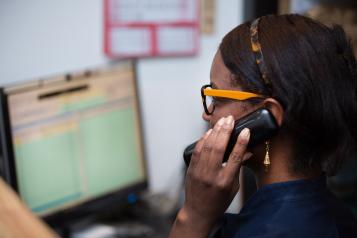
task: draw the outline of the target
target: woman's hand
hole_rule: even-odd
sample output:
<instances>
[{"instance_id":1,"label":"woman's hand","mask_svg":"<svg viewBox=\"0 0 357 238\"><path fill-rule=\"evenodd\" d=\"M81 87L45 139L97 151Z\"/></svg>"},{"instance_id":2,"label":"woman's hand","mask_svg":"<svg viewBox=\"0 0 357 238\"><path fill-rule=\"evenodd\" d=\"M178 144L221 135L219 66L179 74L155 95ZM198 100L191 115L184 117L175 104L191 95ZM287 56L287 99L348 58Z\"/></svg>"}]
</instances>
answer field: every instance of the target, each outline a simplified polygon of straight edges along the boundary
<instances>
[{"instance_id":1,"label":"woman's hand","mask_svg":"<svg viewBox=\"0 0 357 238\"><path fill-rule=\"evenodd\" d=\"M186 197L184 205L180 211L171 232L170 237L207 237L210 231L219 218L221 218L230 203L239 189L239 173L242 162L250 158L252 154L246 152L246 148L249 141L250 134L249 129L245 129L241 132L229 158L226 164L222 166L222 159L234 125L233 116L220 119L213 128L208 131L200 140L197 144L191 159L186 178Z\"/></svg>"}]
</instances>

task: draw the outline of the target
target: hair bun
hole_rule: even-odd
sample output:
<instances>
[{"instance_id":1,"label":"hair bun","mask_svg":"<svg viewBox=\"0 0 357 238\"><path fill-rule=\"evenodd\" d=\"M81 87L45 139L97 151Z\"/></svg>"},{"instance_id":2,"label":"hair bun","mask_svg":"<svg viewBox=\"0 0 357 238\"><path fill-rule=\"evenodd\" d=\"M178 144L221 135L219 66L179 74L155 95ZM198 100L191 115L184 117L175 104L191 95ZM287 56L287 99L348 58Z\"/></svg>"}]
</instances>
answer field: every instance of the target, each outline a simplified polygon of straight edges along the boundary
<instances>
[{"instance_id":1,"label":"hair bun","mask_svg":"<svg viewBox=\"0 0 357 238\"><path fill-rule=\"evenodd\" d=\"M353 77L354 81L357 81L357 65L355 56L353 50L351 42L352 41L348 38L347 38L346 34L343 28L339 25L334 25L331 27L332 33L332 34L336 43L336 49L338 56L340 56L346 63Z\"/></svg>"}]
</instances>

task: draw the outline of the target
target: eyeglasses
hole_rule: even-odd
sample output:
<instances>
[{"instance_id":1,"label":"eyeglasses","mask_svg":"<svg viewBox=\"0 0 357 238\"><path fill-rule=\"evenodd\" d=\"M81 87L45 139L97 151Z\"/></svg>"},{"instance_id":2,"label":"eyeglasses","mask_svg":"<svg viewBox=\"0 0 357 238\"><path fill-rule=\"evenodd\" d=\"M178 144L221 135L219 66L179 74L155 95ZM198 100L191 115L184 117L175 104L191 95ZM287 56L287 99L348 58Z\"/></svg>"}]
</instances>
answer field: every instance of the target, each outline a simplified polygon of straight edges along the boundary
<instances>
[{"instance_id":1,"label":"eyeglasses","mask_svg":"<svg viewBox=\"0 0 357 238\"><path fill-rule=\"evenodd\" d=\"M255 98L266 98L263 96L258 94L247 92L242 91L224 90L212 89L212 88L211 84L206 85L202 86L201 91L201 95L204 109L206 114L211 116L214 111L215 107L214 101L215 103L214 97L226 98L231 99L243 101L248 99ZM213 106L210 108L211 104Z\"/></svg>"}]
</instances>

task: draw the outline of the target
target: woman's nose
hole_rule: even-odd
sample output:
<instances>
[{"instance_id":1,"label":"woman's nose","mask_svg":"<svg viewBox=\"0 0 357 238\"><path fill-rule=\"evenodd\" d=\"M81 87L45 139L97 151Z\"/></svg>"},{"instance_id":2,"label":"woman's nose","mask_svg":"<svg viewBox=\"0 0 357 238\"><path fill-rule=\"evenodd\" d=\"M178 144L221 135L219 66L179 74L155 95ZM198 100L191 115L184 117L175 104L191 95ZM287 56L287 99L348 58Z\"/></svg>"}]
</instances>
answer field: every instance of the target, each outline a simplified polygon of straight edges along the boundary
<instances>
[{"instance_id":1,"label":"woman's nose","mask_svg":"<svg viewBox=\"0 0 357 238\"><path fill-rule=\"evenodd\" d=\"M210 121L210 115L207 115L205 111L203 111L202 116L203 120L204 120L208 122Z\"/></svg>"},{"instance_id":2,"label":"woman's nose","mask_svg":"<svg viewBox=\"0 0 357 238\"><path fill-rule=\"evenodd\" d=\"M210 121L211 113L209 116L204 110L202 116L203 120L208 121ZM211 112L213 112L214 108L214 105L211 103L208 107L208 111Z\"/></svg>"}]
</instances>

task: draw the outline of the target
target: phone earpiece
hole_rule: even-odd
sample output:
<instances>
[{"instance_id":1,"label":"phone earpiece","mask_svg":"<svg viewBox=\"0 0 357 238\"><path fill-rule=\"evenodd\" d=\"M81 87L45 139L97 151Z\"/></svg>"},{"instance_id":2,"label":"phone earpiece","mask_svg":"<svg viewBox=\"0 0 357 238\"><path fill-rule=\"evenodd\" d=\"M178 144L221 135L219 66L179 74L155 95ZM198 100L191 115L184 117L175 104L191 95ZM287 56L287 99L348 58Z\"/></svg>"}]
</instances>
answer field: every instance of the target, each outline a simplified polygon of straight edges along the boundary
<instances>
[{"instance_id":1,"label":"phone earpiece","mask_svg":"<svg viewBox=\"0 0 357 238\"><path fill-rule=\"evenodd\" d=\"M273 98L268 98L264 100L264 108L268 109L271 113L275 120L279 126L279 127L282 125L284 113L284 109L280 102Z\"/></svg>"},{"instance_id":2,"label":"phone earpiece","mask_svg":"<svg viewBox=\"0 0 357 238\"><path fill-rule=\"evenodd\" d=\"M264 142L270 139L278 132L279 126L275 118L271 112L266 108L259 108L259 109L247 115L235 122L235 125L230 137L222 162L226 162L236 143L239 133L245 128L250 128L251 136L249 141L248 148ZM197 141L187 146L184 152L184 159L187 166L188 166Z\"/></svg>"}]
</instances>

